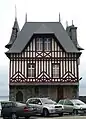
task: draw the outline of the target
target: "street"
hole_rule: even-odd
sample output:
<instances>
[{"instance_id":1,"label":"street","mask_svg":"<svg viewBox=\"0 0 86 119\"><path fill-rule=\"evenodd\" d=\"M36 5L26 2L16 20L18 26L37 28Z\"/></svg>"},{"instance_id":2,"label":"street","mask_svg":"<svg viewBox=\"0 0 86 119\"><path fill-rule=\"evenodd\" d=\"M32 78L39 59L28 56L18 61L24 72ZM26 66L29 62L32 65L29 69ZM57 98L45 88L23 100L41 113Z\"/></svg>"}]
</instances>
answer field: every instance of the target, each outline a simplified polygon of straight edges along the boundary
<instances>
[{"instance_id":1,"label":"street","mask_svg":"<svg viewBox=\"0 0 86 119\"><path fill-rule=\"evenodd\" d=\"M52 116L48 117L30 117L30 119L86 119L86 116L65 116L61 117L55 116Z\"/></svg>"},{"instance_id":2,"label":"street","mask_svg":"<svg viewBox=\"0 0 86 119\"><path fill-rule=\"evenodd\" d=\"M30 119L86 119L86 116L65 116L61 117L55 116L45 117L35 116L37 117L34 116L29 118ZM3 119L1 116L0 119ZM25 118L20 118L23 119Z\"/></svg>"},{"instance_id":3,"label":"street","mask_svg":"<svg viewBox=\"0 0 86 119\"><path fill-rule=\"evenodd\" d=\"M86 116L65 116L61 117L51 116L49 117L30 117L30 119L86 119Z\"/></svg>"}]
</instances>

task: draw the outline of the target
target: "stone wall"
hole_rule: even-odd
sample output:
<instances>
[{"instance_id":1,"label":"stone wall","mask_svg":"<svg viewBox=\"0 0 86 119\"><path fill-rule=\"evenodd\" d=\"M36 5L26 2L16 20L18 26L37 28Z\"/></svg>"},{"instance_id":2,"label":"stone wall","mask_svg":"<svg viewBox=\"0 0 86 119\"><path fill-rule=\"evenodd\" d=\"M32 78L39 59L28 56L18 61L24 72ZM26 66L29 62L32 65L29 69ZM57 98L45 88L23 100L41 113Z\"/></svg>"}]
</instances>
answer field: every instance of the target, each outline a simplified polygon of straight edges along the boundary
<instances>
[{"instance_id":1,"label":"stone wall","mask_svg":"<svg viewBox=\"0 0 86 119\"><path fill-rule=\"evenodd\" d=\"M58 95L62 94L60 93L62 92L58 92L58 86L13 86L11 87L10 88L10 94L9 99L12 100L16 101L16 97L17 99L16 95L18 92L22 92L23 98L23 102L25 102L28 98L33 97L48 97L52 98L52 99L57 101L58 99ZM62 86L63 90L63 98L73 98L77 97L77 94L78 90L77 86Z\"/></svg>"}]
</instances>

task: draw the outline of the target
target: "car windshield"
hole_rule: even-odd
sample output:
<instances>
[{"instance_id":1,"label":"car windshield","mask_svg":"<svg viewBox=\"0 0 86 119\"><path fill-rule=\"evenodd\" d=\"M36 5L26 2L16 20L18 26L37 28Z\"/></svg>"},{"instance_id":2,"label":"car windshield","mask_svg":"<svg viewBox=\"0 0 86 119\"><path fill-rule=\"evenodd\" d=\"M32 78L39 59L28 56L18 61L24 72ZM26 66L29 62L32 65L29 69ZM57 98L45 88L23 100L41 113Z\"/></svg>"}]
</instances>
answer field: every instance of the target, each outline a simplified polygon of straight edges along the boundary
<instances>
[{"instance_id":1,"label":"car windshield","mask_svg":"<svg viewBox=\"0 0 86 119\"><path fill-rule=\"evenodd\" d=\"M79 105L84 105L85 103L80 100L70 100L74 103L72 104Z\"/></svg>"},{"instance_id":2,"label":"car windshield","mask_svg":"<svg viewBox=\"0 0 86 119\"><path fill-rule=\"evenodd\" d=\"M61 100L57 103L59 104L63 104L64 102L64 100Z\"/></svg>"},{"instance_id":3,"label":"car windshield","mask_svg":"<svg viewBox=\"0 0 86 119\"><path fill-rule=\"evenodd\" d=\"M41 99L43 104L56 104L56 102L50 99L46 98L43 98Z\"/></svg>"}]
</instances>

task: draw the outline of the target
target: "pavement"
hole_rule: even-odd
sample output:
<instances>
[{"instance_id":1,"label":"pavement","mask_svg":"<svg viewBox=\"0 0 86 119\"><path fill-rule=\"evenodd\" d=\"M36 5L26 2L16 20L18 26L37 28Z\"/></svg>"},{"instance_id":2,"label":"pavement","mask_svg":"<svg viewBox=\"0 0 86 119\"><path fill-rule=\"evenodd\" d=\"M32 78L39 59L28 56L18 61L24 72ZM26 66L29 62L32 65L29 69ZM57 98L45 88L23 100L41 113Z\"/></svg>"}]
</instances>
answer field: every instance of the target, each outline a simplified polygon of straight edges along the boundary
<instances>
[{"instance_id":1,"label":"pavement","mask_svg":"<svg viewBox=\"0 0 86 119\"><path fill-rule=\"evenodd\" d=\"M35 117L31 117L28 119L86 119L86 116L65 116L61 117L55 116L45 117L35 116L37 117L33 116ZM0 119L3 119L1 116ZM25 118L20 118L23 119Z\"/></svg>"},{"instance_id":2,"label":"pavement","mask_svg":"<svg viewBox=\"0 0 86 119\"><path fill-rule=\"evenodd\" d=\"M58 117L54 116L49 116L51 117L30 117L30 119L86 119L86 116L66 116L60 117L56 116Z\"/></svg>"}]
</instances>

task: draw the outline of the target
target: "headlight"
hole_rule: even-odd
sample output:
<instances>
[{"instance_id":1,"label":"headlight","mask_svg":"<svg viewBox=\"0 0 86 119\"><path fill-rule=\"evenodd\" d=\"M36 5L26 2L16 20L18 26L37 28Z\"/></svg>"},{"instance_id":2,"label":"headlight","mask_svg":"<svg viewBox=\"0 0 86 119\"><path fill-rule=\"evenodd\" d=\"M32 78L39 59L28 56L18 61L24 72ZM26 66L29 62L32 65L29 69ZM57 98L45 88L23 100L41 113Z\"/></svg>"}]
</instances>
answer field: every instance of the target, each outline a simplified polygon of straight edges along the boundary
<instances>
[{"instance_id":1,"label":"headlight","mask_svg":"<svg viewBox=\"0 0 86 119\"><path fill-rule=\"evenodd\" d=\"M52 106L51 106L48 108L56 108Z\"/></svg>"}]
</instances>

